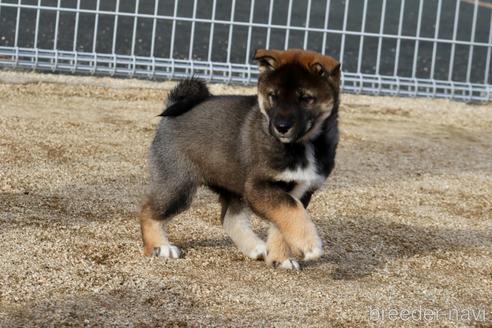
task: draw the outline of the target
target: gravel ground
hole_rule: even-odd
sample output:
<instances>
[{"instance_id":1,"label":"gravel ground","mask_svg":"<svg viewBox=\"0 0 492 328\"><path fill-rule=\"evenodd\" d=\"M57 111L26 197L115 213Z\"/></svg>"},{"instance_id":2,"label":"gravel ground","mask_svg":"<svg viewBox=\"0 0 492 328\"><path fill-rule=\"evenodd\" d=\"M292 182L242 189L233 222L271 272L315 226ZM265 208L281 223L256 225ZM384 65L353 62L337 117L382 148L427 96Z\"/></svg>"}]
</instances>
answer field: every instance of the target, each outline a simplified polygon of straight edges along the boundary
<instances>
[{"instance_id":1,"label":"gravel ground","mask_svg":"<svg viewBox=\"0 0 492 328\"><path fill-rule=\"evenodd\" d=\"M146 184L146 154L166 92L174 84L111 79L4 72L0 77L0 326L134 326L138 327L267 326L285 327L314 326L410 326L425 324L432 326L490 326L492 320L492 104L472 105L441 100L390 98L344 95L341 113L341 137L336 170L323 189L314 196L310 210L325 242L325 254L320 261L305 266L298 272L276 270L246 258L234 247L220 226L217 197L204 189L200 191L191 209L174 220L170 227L170 239L184 250L184 259L170 260L143 257L137 215ZM213 93L255 93L253 88L212 86ZM264 236L267 226L255 218L254 227Z\"/></svg>"}]
</instances>

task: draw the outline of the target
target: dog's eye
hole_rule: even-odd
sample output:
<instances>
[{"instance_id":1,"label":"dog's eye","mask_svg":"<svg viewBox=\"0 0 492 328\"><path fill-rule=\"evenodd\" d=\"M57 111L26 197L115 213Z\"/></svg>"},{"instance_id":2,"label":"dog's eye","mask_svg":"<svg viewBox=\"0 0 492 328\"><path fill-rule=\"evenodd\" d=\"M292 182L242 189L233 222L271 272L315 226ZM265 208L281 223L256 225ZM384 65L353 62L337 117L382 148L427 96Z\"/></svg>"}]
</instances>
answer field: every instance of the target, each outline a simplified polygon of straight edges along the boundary
<instances>
[{"instance_id":1,"label":"dog's eye","mask_svg":"<svg viewBox=\"0 0 492 328\"><path fill-rule=\"evenodd\" d=\"M277 100L277 96L275 92L272 91L268 93L268 98L271 103L275 102Z\"/></svg>"},{"instance_id":2,"label":"dog's eye","mask_svg":"<svg viewBox=\"0 0 492 328\"><path fill-rule=\"evenodd\" d=\"M305 104L311 104L315 101L315 97L308 95L301 95L300 97L300 101Z\"/></svg>"}]
</instances>

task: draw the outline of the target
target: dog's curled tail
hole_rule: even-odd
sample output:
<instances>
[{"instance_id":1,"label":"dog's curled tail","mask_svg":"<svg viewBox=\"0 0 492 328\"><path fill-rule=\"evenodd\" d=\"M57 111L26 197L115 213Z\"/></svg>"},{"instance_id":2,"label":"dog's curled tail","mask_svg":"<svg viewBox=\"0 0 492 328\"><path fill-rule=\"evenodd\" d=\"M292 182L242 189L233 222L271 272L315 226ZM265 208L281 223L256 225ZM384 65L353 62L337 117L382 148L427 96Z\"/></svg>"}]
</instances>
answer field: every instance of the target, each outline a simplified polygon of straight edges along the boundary
<instances>
[{"instance_id":1,"label":"dog's curled tail","mask_svg":"<svg viewBox=\"0 0 492 328\"><path fill-rule=\"evenodd\" d=\"M167 102L167 106L163 112L158 116L176 117L188 111L206 99L211 96L211 95L205 83L192 77L193 78L186 79L178 83L171 91L168 96Z\"/></svg>"}]
</instances>

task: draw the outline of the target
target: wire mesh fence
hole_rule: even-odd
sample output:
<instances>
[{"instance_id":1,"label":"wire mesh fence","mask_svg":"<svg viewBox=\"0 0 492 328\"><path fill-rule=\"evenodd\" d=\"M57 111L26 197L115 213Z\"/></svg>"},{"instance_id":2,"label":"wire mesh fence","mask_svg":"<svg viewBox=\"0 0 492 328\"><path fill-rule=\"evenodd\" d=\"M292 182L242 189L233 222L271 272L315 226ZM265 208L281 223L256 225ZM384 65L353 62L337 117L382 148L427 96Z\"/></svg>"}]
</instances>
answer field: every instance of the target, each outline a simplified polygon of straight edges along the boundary
<instances>
[{"instance_id":1,"label":"wire mesh fence","mask_svg":"<svg viewBox=\"0 0 492 328\"><path fill-rule=\"evenodd\" d=\"M378 94L442 97L468 101L486 101L492 99L492 0L486 0L247 0L0 0L0 66L5 67L78 73L150 78L182 78L193 75L212 81L250 84L255 82L258 72L251 58L255 48L307 48L339 58L343 65L343 89L348 92Z\"/></svg>"}]
</instances>

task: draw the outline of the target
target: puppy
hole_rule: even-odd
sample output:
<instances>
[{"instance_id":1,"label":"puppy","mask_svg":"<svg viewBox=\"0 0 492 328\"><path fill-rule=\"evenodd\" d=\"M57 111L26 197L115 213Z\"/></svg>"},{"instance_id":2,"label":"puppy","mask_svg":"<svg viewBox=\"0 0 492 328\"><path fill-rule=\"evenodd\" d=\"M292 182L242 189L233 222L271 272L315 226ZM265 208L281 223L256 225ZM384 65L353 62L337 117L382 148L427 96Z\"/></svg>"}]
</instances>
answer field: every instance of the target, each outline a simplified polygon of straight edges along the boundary
<instances>
[{"instance_id":1,"label":"puppy","mask_svg":"<svg viewBox=\"0 0 492 328\"><path fill-rule=\"evenodd\" d=\"M340 78L340 63L331 57L308 51L292 49L286 51L270 50L257 50L254 56L260 71L257 96L212 96L204 83L194 79L183 80L172 90L150 149L150 184L148 196L139 216L145 255L178 258L181 251L169 242L163 224L189 207L198 187L205 186L218 193L222 208L221 220L226 233L245 255L253 259L264 259L269 265L290 269L300 269L296 259L313 260L322 256L322 242L306 209L314 192L319 188L333 169L336 149L339 140L338 117ZM250 223L251 211L271 223L266 244L252 231Z\"/></svg>"}]
</instances>

